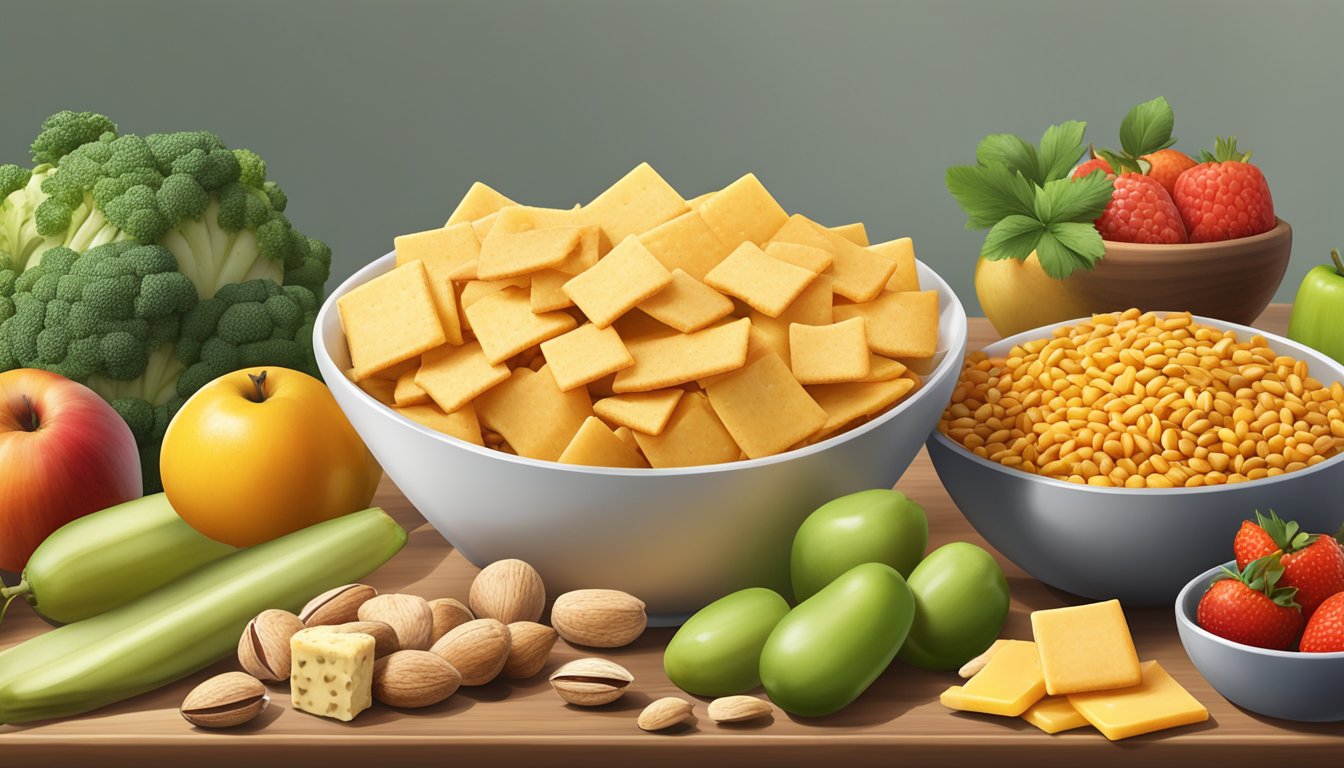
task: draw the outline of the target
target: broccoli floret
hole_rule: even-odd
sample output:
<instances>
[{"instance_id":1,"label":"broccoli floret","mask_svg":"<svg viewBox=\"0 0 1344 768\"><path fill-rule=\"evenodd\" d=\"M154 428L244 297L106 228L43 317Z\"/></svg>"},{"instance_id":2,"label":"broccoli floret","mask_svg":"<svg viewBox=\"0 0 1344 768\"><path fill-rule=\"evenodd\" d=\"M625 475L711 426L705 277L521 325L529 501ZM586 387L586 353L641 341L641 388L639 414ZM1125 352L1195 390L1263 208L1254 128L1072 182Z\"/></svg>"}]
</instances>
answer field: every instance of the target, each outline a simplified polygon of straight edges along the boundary
<instances>
[{"instance_id":1,"label":"broccoli floret","mask_svg":"<svg viewBox=\"0 0 1344 768\"><path fill-rule=\"evenodd\" d=\"M178 380L177 394L184 398L218 376L237 369L265 365L275 365L317 375L311 347L312 330L319 304L316 296L305 287L291 285L281 286L269 280L253 280L222 287L215 297L200 302L183 318L181 335L177 347L177 357L186 369Z\"/></svg>"},{"instance_id":2,"label":"broccoli floret","mask_svg":"<svg viewBox=\"0 0 1344 768\"><path fill-rule=\"evenodd\" d=\"M82 145L96 141L105 134L116 135L117 127L108 117L92 112L76 112L65 110L52 115L43 122L41 132L31 145L31 155L36 164L54 164L67 154Z\"/></svg>"}]
</instances>

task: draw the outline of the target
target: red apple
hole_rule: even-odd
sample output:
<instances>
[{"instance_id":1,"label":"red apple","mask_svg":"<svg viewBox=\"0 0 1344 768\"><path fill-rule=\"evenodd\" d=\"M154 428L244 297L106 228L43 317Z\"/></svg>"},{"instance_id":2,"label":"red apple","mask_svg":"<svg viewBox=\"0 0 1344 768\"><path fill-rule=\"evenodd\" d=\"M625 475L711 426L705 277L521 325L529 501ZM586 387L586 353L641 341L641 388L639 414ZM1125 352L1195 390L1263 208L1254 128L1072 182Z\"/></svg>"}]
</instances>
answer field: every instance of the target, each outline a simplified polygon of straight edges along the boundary
<instances>
[{"instance_id":1,"label":"red apple","mask_svg":"<svg viewBox=\"0 0 1344 768\"><path fill-rule=\"evenodd\" d=\"M125 422L107 402L89 388L53 373L32 369L19 369L0 373L0 570L20 572L37 546L55 530L73 519L142 496L142 481L139 457L133 435Z\"/></svg>"}]
</instances>

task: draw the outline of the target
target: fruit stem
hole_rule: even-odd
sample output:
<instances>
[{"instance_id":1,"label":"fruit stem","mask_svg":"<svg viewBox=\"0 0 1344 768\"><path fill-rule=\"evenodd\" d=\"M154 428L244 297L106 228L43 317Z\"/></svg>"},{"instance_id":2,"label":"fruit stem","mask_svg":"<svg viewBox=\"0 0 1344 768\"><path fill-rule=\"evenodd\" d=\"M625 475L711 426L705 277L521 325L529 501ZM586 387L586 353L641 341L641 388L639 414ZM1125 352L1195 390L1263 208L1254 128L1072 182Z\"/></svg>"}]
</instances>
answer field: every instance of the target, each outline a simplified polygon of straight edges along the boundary
<instances>
[{"instance_id":1,"label":"fruit stem","mask_svg":"<svg viewBox=\"0 0 1344 768\"><path fill-rule=\"evenodd\" d=\"M265 389L265 384L267 376L267 371L263 370L259 375L248 374L255 388L255 396L248 395L248 399L256 403L262 403L268 398Z\"/></svg>"},{"instance_id":2,"label":"fruit stem","mask_svg":"<svg viewBox=\"0 0 1344 768\"><path fill-rule=\"evenodd\" d=\"M1341 259L1340 251L1337 249L1331 249L1331 257L1335 266L1337 274L1344 278L1344 263Z\"/></svg>"},{"instance_id":3,"label":"fruit stem","mask_svg":"<svg viewBox=\"0 0 1344 768\"><path fill-rule=\"evenodd\" d=\"M27 431L32 432L36 432L40 428L41 423L35 407L31 399L26 394L21 396L27 410L27 422L24 426Z\"/></svg>"},{"instance_id":4,"label":"fruit stem","mask_svg":"<svg viewBox=\"0 0 1344 768\"><path fill-rule=\"evenodd\" d=\"M30 590L28 583L21 577L19 584L12 588L4 587L3 582L0 580L0 597L4 597L4 603L0 607L0 622L2 622L11 603L17 598L22 595L27 594Z\"/></svg>"}]
</instances>

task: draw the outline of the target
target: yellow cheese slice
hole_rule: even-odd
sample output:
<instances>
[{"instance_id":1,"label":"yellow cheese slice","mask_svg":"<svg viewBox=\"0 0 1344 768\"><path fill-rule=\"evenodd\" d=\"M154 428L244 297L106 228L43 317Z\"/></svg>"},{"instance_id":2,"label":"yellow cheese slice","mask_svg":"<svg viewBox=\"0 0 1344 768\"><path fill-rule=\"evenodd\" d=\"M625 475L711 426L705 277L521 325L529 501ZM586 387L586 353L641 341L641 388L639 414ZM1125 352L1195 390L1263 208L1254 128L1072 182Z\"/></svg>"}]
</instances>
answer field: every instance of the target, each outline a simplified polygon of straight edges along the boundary
<instances>
[{"instance_id":1,"label":"yellow cheese slice","mask_svg":"<svg viewBox=\"0 0 1344 768\"><path fill-rule=\"evenodd\" d=\"M1208 710L1167 673L1157 661L1146 661L1141 666L1142 681L1137 685L1121 689L1069 695L1067 700L1088 721L1112 741L1174 727L1202 722L1208 719Z\"/></svg>"},{"instance_id":2,"label":"yellow cheese slice","mask_svg":"<svg viewBox=\"0 0 1344 768\"><path fill-rule=\"evenodd\" d=\"M1137 654L1120 604L1116 599L1104 602L1032 612L1031 621L1048 693L1054 695L1113 689L1139 684L1141 676Z\"/></svg>"},{"instance_id":3,"label":"yellow cheese slice","mask_svg":"<svg viewBox=\"0 0 1344 768\"><path fill-rule=\"evenodd\" d=\"M1089 725L1088 721L1069 702L1066 696L1047 696L1036 703L1021 715L1023 719L1046 733L1053 734Z\"/></svg>"},{"instance_id":4,"label":"yellow cheese slice","mask_svg":"<svg viewBox=\"0 0 1344 768\"><path fill-rule=\"evenodd\" d=\"M952 686L941 695L940 700L947 707L958 710L1013 717L1021 715L1045 695L1045 687L1035 643L1028 641L1006 641L995 653L984 668L962 686Z\"/></svg>"}]
</instances>

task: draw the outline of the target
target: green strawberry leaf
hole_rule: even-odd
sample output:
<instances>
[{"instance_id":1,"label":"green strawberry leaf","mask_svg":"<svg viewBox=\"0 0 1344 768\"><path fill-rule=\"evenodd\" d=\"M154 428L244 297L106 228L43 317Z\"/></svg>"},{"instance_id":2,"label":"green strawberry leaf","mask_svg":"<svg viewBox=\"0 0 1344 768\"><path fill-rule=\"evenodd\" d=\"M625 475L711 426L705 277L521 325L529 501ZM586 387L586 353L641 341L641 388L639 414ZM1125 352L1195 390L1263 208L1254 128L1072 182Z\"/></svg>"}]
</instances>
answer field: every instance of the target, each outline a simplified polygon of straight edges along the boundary
<instances>
[{"instance_id":1,"label":"green strawberry leaf","mask_svg":"<svg viewBox=\"0 0 1344 768\"><path fill-rule=\"evenodd\" d=\"M1215 137L1215 149L1212 153L1207 150L1201 150L1198 157L1200 163L1221 162L1248 162L1252 155L1251 151L1243 153L1238 149L1235 137Z\"/></svg>"},{"instance_id":2,"label":"green strawberry leaf","mask_svg":"<svg viewBox=\"0 0 1344 768\"><path fill-rule=\"evenodd\" d=\"M1035 196L1034 209L1036 216L1045 223L1069 222L1091 222L1102 215L1112 196L1115 184L1103 174L1094 173L1077 180L1061 179L1048 182Z\"/></svg>"},{"instance_id":3,"label":"green strawberry leaf","mask_svg":"<svg viewBox=\"0 0 1344 768\"><path fill-rule=\"evenodd\" d=\"M976 149L976 160L978 165L985 167L996 165L1002 165L1009 169L1020 173L1029 180L1039 184L1038 171L1039 165L1036 148L1021 138L1011 134L991 134L982 139Z\"/></svg>"},{"instance_id":4,"label":"green strawberry leaf","mask_svg":"<svg viewBox=\"0 0 1344 768\"><path fill-rule=\"evenodd\" d=\"M1271 538L1282 554L1289 554L1302 550L1314 543L1319 537L1300 530L1299 524L1295 521L1284 521L1271 509L1267 518L1257 510L1256 515L1257 523Z\"/></svg>"},{"instance_id":5,"label":"green strawberry leaf","mask_svg":"<svg viewBox=\"0 0 1344 768\"><path fill-rule=\"evenodd\" d=\"M1300 605L1294 599L1298 591L1296 587L1276 587L1283 574L1284 570L1279 554L1275 553L1255 560L1247 564L1246 568L1237 577L1252 590L1266 594L1277 606L1300 609Z\"/></svg>"},{"instance_id":6,"label":"green strawberry leaf","mask_svg":"<svg viewBox=\"0 0 1344 768\"><path fill-rule=\"evenodd\" d=\"M1086 123L1079 121L1067 121L1057 125L1053 125L1046 129L1041 139L1038 157L1038 174L1035 180L1042 187L1055 180L1065 179L1074 165L1079 161L1086 151L1083 141Z\"/></svg>"},{"instance_id":7,"label":"green strawberry leaf","mask_svg":"<svg viewBox=\"0 0 1344 768\"><path fill-rule=\"evenodd\" d=\"M1007 259L1025 260L1036 247L1045 227L1042 222L1030 216L1020 215L1011 215L1002 219L990 229L981 250L981 256L988 260L995 261Z\"/></svg>"},{"instance_id":8,"label":"green strawberry leaf","mask_svg":"<svg viewBox=\"0 0 1344 768\"><path fill-rule=\"evenodd\" d=\"M1103 258L1105 253L1105 246L1100 234L1090 220L1086 222L1058 222L1050 224L1049 229L1055 240L1072 254L1079 267L1090 270L1095 267L1095 263Z\"/></svg>"},{"instance_id":9,"label":"green strawberry leaf","mask_svg":"<svg viewBox=\"0 0 1344 768\"><path fill-rule=\"evenodd\" d=\"M1036 193L1036 187L1020 173L1010 170L1000 163L988 166L960 166L949 168L946 174L946 186L966 214L968 229L986 229L992 227L1005 217L1016 215L1033 216L1034 212L1033 200Z\"/></svg>"},{"instance_id":10,"label":"green strawberry leaf","mask_svg":"<svg viewBox=\"0 0 1344 768\"><path fill-rule=\"evenodd\" d=\"M1120 127L1120 135L1121 145L1125 153L1133 159L1172 146L1176 141L1171 135L1174 128L1174 114L1170 105L1164 97L1159 97L1135 106L1124 118Z\"/></svg>"}]
</instances>

